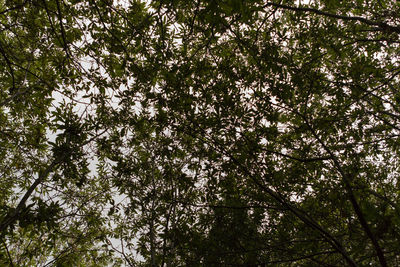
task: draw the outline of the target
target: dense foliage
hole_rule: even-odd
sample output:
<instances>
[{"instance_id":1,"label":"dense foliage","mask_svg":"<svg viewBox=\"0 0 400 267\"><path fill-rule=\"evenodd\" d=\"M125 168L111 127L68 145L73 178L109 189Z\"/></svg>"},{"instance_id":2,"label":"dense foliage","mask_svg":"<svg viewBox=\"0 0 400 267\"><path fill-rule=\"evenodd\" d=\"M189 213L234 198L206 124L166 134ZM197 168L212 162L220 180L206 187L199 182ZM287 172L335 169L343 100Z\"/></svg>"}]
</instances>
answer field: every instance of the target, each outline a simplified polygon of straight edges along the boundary
<instances>
[{"instance_id":1,"label":"dense foliage","mask_svg":"<svg viewBox=\"0 0 400 267\"><path fill-rule=\"evenodd\" d=\"M192 266L400 266L400 185L399 181L400 131L400 18L400 4L395 0L320 1L168 0L141 1L81 0L0 0L0 266Z\"/></svg>"}]
</instances>

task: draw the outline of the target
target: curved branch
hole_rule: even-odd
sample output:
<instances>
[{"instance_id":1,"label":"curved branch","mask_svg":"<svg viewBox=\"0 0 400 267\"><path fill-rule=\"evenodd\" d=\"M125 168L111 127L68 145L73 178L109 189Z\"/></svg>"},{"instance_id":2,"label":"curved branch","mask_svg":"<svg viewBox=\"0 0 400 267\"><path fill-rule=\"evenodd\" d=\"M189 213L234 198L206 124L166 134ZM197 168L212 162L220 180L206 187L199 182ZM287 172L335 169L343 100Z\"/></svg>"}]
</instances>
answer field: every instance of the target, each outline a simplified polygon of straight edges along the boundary
<instances>
[{"instance_id":1,"label":"curved branch","mask_svg":"<svg viewBox=\"0 0 400 267\"><path fill-rule=\"evenodd\" d=\"M297 11L304 12L310 12L315 14L338 19L346 21L357 21L371 26L375 26L382 31L393 33L397 33L400 34L400 26L392 26L384 22L378 22L367 19L363 17L355 16L351 16L339 15L330 13L320 10L314 8L302 7L295 7L287 5L275 3L270 2L263 6L266 7L271 6L287 10Z\"/></svg>"}]
</instances>

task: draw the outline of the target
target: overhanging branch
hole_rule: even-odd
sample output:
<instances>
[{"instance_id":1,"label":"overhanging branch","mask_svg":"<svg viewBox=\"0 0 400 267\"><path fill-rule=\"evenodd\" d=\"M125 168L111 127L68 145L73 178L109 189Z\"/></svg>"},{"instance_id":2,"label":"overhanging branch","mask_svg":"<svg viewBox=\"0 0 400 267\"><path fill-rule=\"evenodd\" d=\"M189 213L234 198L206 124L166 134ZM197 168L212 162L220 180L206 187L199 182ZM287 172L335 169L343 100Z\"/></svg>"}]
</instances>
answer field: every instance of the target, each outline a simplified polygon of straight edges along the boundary
<instances>
[{"instance_id":1,"label":"overhanging branch","mask_svg":"<svg viewBox=\"0 0 400 267\"><path fill-rule=\"evenodd\" d=\"M303 7L297 7L281 4L270 2L263 6L265 7L272 6L278 8L299 12L308 12L327 17L334 18L346 21L357 21L371 26L375 26L382 31L393 33L397 33L400 34L400 26L392 26L384 22L379 22L370 20L363 17L355 16L348 16L329 13L324 11L313 8Z\"/></svg>"}]
</instances>

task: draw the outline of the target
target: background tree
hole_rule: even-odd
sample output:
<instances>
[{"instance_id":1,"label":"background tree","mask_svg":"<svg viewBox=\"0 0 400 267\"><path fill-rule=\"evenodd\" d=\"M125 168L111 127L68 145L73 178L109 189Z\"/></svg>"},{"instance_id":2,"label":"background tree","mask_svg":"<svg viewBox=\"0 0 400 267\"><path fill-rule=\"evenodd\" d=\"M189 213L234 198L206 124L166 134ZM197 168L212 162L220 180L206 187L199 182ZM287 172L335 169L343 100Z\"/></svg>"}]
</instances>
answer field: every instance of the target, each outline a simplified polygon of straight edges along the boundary
<instances>
[{"instance_id":1,"label":"background tree","mask_svg":"<svg viewBox=\"0 0 400 267\"><path fill-rule=\"evenodd\" d=\"M105 131L100 127L101 121L95 121L96 114L90 111L95 101L95 94L99 94L102 78L99 72L88 73L88 64L83 65L83 57L90 58L89 50L88 31L84 31L86 20L93 11L82 1L65 2L58 1L0 1L0 52L1 56L0 129L1 150L0 155L1 189L0 226L1 240L0 259L1 265L14 266L67 266L79 264L96 266L107 265L110 261L109 250L98 246L99 241L104 240L107 234L102 213L104 200L110 196L106 181L102 181L90 174L89 165L92 155L93 143L97 137ZM91 102L83 101L79 102L83 94L92 92ZM98 83L94 88L94 79Z\"/></svg>"}]
</instances>

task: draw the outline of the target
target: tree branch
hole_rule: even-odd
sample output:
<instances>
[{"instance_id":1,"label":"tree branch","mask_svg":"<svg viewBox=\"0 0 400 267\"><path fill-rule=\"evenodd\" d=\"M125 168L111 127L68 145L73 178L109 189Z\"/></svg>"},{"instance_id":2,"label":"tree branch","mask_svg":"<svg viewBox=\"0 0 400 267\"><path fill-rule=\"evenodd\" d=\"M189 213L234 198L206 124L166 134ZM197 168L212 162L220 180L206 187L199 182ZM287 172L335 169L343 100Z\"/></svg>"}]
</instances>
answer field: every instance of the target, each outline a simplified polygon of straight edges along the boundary
<instances>
[{"instance_id":1,"label":"tree branch","mask_svg":"<svg viewBox=\"0 0 400 267\"><path fill-rule=\"evenodd\" d=\"M13 7L11 7L2 11L0 11L0 15L2 15L11 11L15 10L20 9L25 6L28 2L28 0L25 0L24 2L20 4Z\"/></svg>"},{"instance_id":2,"label":"tree branch","mask_svg":"<svg viewBox=\"0 0 400 267\"><path fill-rule=\"evenodd\" d=\"M350 266L356 267L357 265L354 261L346 251L342 244L333 236L327 231L319 225L319 223L314 220L307 214L292 204L282 196L282 195L260 182L258 178L245 166L221 144L214 140L207 139L207 134L201 126L196 124L192 120L192 123L196 125L196 128L201 129L203 136L199 138L201 138L212 147L216 150L220 152L230 158L236 165L240 169L260 188L274 199L281 205L286 208L304 223L308 226L314 229L320 233L321 237L325 239L338 253L340 253L348 264ZM193 135L191 132L189 135Z\"/></svg>"},{"instance_id":3,"label":"tree branch","mask_svg":"<svg viewBox=\"0 0 400 267\"><path fill-rule=\"evenodd\" d=\"M261 264L272 264L283 263L287 263L287 262L291 263L302 260L306 259L310 259L317 256L325 255L329 255L337 253L336 251L321 251L323 252L319 252L311 254L300 256L295 258L287 259L275 260L277 261L264 262Z\"/></svg>"},{"instance_id":4,"label":"tree branch","mask_svg":"<svg viewBox=\"0 0 400 267\"><path fill-rule=\"evenodd\" d=\"M0 40L0 52L4 59L5 59L6 63L10 70L10 72L12 79L12 85L13 83L12 89L15 90L16 88L16 83L15 79L14 70L12 67L12 63L9 59L3 47L3 45Z\"/></svg>"},{"instance_id":5,"label":"tree branch","mask_svg":"<svg viewBox=\"0 0 400 267\"><path fill-rule=\"evenodd\" d=\"M387 263L382 249L379 244L376 238L372 232L358 203L350 183L350 179L343 169L341 165L336 157L327 145L323 142L315 131L310 124L306 118L299 114L303 119L310 130L312 134L321 145L324 149L331 157L332 161L342 177L342 180L344 184L350 201L361 225L367 235L371 241L377 254L381 266L386 267Z\"/></svg>"},{"instance_id":6,"label":"tree branch","mask_svg":"<svg viewBox=\"0 0 400 267\"><path fill-rule=\"evenodd\" d=\"M5 248L7 255L9 259L10 266L12 267L16 266L14 264L8 248L6 243L3 239L2 237L2 242Z\"/></svg>"},{"instance_id":7,"label":"tree branch","mask_svg":"<svg viewBox=\"0 0 400 267\"><path fill-rule=\"evenodd\" d=\"M61 35L63 42L64 46L64 50L66 54L67 57L71 58L72 55L71 54L69 51L68 43L66 39L65 29L62 20L62 15L59 0L56 0L57 7L57 11L58 17L60 23Z\"/></svg>"},{"instance_id":8,"label":"tree branch","mask_svg":"<svg viewBox=\"0 0 400 267\"><path fill-rule=\"evenodd\" d=\"M275 3L270 2L263 6L266 7L271 6L287 10L297 11L304 12L310 12L315 14L347 21L357 21L372 26L376 26L382 31L393 33L397 33L400 34L400 26L392 26L384 22L378 22L367 19L363 17L355 16L351 16L339 15L330 13L313 8L303 7L295 7L287 5Z\"/></svg>"},{"instance_id":9,"label":"tree branch","mask_svg":"<svg viewBox=\"0 0 400 267\"><path fill-rule=\"evenodd\" d=\"M38 185L48 176L59 163L61 161L58 159L54 159L50 165L43 171L39 173L38 178L33 182L24 195L20 201L18 205L12 213L7 215L0 224L0 234L4 236L6 228L9 226L15 223L15 221L19 219L18 218L21 212L25 209L26 203L29 198Z\"/></svg>"}]
</instances>

